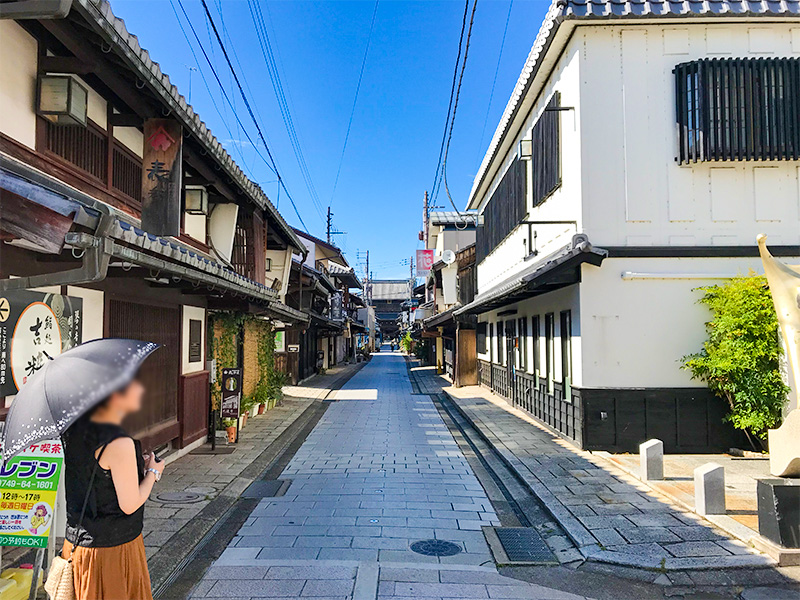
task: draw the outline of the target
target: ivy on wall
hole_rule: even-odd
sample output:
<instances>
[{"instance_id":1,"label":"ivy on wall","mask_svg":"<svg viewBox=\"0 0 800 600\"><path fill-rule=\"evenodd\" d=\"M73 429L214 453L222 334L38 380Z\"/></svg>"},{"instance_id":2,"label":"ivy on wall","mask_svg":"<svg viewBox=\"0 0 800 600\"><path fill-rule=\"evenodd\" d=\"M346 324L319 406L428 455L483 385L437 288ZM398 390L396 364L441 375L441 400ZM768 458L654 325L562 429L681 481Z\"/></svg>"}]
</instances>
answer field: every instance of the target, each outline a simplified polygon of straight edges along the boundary
<instances>
[{"instance_id":1,"label":"ivy on wall","mask_svg":"<svg viewBox=\"0 0 800 600\"><path fill-rule=\"evenodd\" d=\"M246 316L235 313L214 313L211 317L211 330L214 334L209 336L210 344L210 355L216 362L216 374L215 381L211 386L212 410L219 410L221 399L222 368L236 368L238 360L237 351L238 334Z\"/></svg>"}]
</instances>

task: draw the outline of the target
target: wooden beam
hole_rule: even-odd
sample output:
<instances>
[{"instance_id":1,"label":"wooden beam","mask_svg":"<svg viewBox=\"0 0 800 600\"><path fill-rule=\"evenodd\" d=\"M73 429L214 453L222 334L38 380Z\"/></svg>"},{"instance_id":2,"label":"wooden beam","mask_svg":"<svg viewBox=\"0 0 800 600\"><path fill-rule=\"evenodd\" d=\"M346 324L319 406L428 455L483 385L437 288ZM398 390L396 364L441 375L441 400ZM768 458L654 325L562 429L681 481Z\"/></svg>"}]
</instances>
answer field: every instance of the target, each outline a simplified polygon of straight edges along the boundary
<instances>
[{"instance_id":1,"label":"wooden beam","mask_svg":"<svg viewBox=\"0 0 800 600\"><path fill-rule=\"evenodd\" d=\"M144 121L139 115L130 113L113 113L109 115L108 120L109 124L116 127L141 127L144 125Z\"/></svg>"},{"instance_id":2,"label":"wooden beam","mask_svg":"<svg viewBox=\"0 0 800 600\"><path fill-rule=\"evenodd\" d=\"M70 57L54 56L44 56L39 59L39 73L57 73L78 74L80 75L94 72L95 66L94 61L82 60L74 56Z\"/></svg>"},{"instance_id":3,"label":"wooden beam","mask_svg":"<svg viewBox=\"0 0 800 600\"><path fill-rule=\"evenodd\" d=\"M4 207L0 217L0 229L41 247L44 251L54 254L60 253L63 247L65 235L73 225L73 215L62 215L6 190L0 190L0 204Z\"/></svg>"},{"instance_id":4,"label":"wooden beam","mask_svg":"<svg viewBox=\"0 0 800 600\"><path fill-rule=\"evenodd\" d=\"M190 144L186 143L183 148L183 159L197 174L211 184L230 202L236 202L240 195L235 192L228 184L224 182L214 169L205 162L200 154L193 149ZM242 200L246 197L241 196ZM210 157L209 160L214 161Z\"/></svg>"}]
</instances>

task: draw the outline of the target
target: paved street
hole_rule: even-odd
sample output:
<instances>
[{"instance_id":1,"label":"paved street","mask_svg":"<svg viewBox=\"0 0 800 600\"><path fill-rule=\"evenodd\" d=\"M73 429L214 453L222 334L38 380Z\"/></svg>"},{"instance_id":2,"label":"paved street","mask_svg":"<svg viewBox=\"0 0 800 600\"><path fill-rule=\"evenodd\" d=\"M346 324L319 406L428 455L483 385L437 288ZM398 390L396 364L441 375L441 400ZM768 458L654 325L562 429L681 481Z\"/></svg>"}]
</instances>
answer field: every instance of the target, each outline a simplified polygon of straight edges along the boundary
<instances>
[{"instance_id":1,"label":"paved street","mask_svg":"<svg viewBox=\"0 0 800 600\"><path fill-rule=\"evenodd\" d=\"M480 527L500 524L487 497L428 395L413 395L404 358L398 354L380 353L333 396L335 400L282 474L282 478L294 481L284 497L263 499L226 550L194 590L193 597L260 598L264 597L361 599L526 598L570 599L578 596L498 575ZM428 556L411 551L412 542L435 539L455 543L460 551L452 556Z\"/></svg>"}]
</instances>

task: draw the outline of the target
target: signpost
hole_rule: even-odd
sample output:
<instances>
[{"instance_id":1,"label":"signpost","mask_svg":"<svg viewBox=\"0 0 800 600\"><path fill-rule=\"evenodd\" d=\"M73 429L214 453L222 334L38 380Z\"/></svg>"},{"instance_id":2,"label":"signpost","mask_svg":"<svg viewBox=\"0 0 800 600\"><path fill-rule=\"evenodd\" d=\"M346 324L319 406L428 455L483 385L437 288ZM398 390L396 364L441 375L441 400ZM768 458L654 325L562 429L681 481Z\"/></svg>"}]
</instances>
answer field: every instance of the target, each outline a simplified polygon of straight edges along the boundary
<instances>
[{"instance_id":1,"label":"signpost","mask_svg":"<svg viewBox=\"0 0 800 600\"><path fill-rule=\"evenodd\" d=\"M34 598L37 588L52 524L55 518L56 500L59 480L63 464L63 449L60 440L38 442L0 466L0 546L16 546L37 549L32 576L32 585L29 598Z\"/></svg>"},{"instance_id":2,"label":"signpost","mask_svg":"<svg viewBox=\"0 0 800 600\"><path fill-rule=\"evenodd\" d=\"M182 142L183 136L180 124L173 119L147 119L144 124L143 168L142 173L142 228L151 234L163 236L176 236L180 235L182 174Z\"/></svg>"},{"instance_id":3,"label":"signpost","mask_svg":"<svg viewBox=\"0 0 800 600\"><path fill-rule=\"evenodd\" d=\"M240 407L242 380L242 368L222 368L222 378L221 417L224 419L228 418L235 419L237 428L236 437L238 442L238 423Z\"/></svg>"},{"instance_id":4,"label":"signpost","mask_svg":"<svg viewBox=\"0 0 800 600\"><path fill-rule=\"evenodd\" d=\"M48 357L55 357L80 343L83 316L82 299L74 297L23 290L0 292L0 396L15 395L31 376L41 369Z\"/></svg>"}]
</instances>

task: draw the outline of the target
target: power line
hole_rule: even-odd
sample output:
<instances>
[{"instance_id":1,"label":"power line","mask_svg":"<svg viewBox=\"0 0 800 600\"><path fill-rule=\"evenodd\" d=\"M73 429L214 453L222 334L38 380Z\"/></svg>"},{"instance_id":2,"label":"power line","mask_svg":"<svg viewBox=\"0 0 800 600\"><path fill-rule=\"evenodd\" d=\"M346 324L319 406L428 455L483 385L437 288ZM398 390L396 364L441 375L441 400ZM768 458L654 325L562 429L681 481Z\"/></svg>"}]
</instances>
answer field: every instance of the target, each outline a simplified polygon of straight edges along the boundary
<instances>
[{"instance_id":1,"label":"power line","mask_svg":"<svg viewBox=\"0 0 800 600\"><path fill-rule=\"evenodd\" d=\"M320 200L309 171L287 100L265 22L263 13L259 3L257 12L254 7L252 0L248 0L248 5L261 50L279 107L284 124L292 146L293 151L309 194L320 217L324 219Z\"/></svg>"},{"instance_id":2,"label":"power line","mask_svg":"<svg viewBox=\"0 0 800 600\"><path fill-rule=\"evenodd\" d=\"M510 1L510 2L500 47L496 68L493 79L488 105L482 130L478 149L479 153L482 151L484 138L488 122L497 80L505 43L508 28L513 5L513 0Z\"/></svg>"},{"instance_id":3,"label":"power line","mask_svg":"<svg viewBox=\"0 0 800 600\"><path fill-rule=\"evenodd\" d=\"M448 109L438 158L437 159L437 165L433 184L431 188L431 195L434 196L436 192L439 176L449 123L450 121L458 69L461 59L461 54L469 5L469 0L466 0L460 35L456 61L454 69L453 81L451 85L450 97L448 105Z\"/></svg>"},{"instance_id":4,"label":"power line","mask_svg":"<svg viewBox=\"0 0 800 600\"><path fill-rule=\"evenodd\" d=\"M379 1L380 0L376 0L372 16L369 34L361 66L352 107L341 154L331 195L329 208L332 203L338 183L353 120L364 72L375 24Z\"/></svg>"},{"instance_id":5,"label":"power line","mask_svg":"<svg viewBox=\"0 0 800 600\"><path fill-rule=\"evenodd\" d=\"M213 64L208 55L183 5L182 0L177 0L187 22L221 90L226 101L233 111L236 120L242 128L243 132L252 145L256 153L275 174L278 178L279 187L283 188L292 205L297 216L305 231L308 230L290 193L278 171L260 127L255 119L251 110L249 112L254 121L260 137L271 160L272 164L262 155L238 116ZM205 0L201 0L210 22L215 31L218 40L225 54L228 65L238 82L236 76L218 33L208 10ZM249 104L240 84L239 89L249 109Z\"/></svg>"},{"instance_id":6,"label":"power line","mask_svg":"<svg viewBox=\"0 0 800 600\"><path fill-rule=\"evenodd\" d=\"M454 210L459 213L461 212L456 206L450 194L447 179L447 175L446 171L448 154L453 131L462 82L467 62L469 48L472 28L478 0L474 0L466 41L463 61L460 72L458 82L449 132L442 165L442 178L444 182L446 194Z\"/></svg>"}]
</instances>

